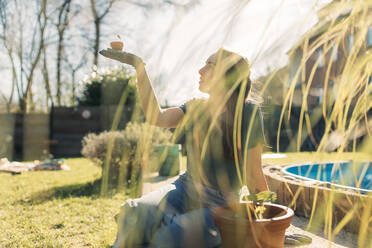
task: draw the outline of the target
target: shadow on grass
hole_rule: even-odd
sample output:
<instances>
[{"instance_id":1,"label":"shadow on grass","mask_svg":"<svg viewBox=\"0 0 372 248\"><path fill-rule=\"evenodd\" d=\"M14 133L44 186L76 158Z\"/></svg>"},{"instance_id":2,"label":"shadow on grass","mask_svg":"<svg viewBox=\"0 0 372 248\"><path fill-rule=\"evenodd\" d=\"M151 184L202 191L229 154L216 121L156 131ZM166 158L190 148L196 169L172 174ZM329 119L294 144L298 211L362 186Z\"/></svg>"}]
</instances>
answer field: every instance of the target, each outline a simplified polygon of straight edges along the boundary
<instances>
[{"instance_id":1,"label":"shadow on grass","mask_svg":"<svg viewBox=\"0 0 372 248\"><path fill-rule=\"evenodd\" d=\"M78 198L79 197L89 197L96 198L100 197L101 183L101 177L91 182L54 187L50 189L38 192L30 196L30 198L20 200L19 203L24 204L41 204L47 201L58 199L62 199L74 197ZM109 197L118 192L117 188L110 187L109 191L107 196Z\"/></svg>"}]
</instances>

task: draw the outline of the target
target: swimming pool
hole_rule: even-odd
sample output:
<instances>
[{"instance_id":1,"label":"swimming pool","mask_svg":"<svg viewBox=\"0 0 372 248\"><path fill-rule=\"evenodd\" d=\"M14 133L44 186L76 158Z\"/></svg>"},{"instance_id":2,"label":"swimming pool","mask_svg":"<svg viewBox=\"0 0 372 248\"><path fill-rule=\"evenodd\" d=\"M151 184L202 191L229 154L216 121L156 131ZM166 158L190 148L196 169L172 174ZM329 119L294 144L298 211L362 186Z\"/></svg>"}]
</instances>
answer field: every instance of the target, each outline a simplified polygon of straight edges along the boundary
<instances>
[{"instance_id":1,"label":"swimming pool","mask_svg":"<svg viewBox=\"0 0 372 248\"><path fill-rule=\"evenodd\" d=\"M309 182L324 184L331 184L338 188L343 188L341 189L358 191L363 194L367 194L372 192L372 162L331 162L329 163L306 164L298 165L292 165L284 167L282 170L284 174L299 179Z\"/></svg>"}]
</instances>

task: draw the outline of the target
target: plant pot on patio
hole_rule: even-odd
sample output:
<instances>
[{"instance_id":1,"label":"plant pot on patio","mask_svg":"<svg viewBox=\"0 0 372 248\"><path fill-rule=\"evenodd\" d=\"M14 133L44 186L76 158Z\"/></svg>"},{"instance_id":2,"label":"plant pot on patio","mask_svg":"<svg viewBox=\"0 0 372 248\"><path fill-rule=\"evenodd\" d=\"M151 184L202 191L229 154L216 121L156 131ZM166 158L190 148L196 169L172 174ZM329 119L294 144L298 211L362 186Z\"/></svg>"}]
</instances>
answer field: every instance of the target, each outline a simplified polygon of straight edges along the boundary
<instances>
[{"instance_id":1,"label":"plant pot on patio","mask_svg":"<svg viewBox=\"0 0 372 248\"><path fill-rule=\"evenodd\" d=\"M252 203L238 203L228 206L222 206L213 208L211 213L216 226L220 230L222 238L222 247L233 247L256 248L260 247L265 248L279 248L284 247L285 231L289 226L294 214L293 210L281 205L270 203L264 203L266 210L263 215L263 219L256 219L252 210L247 210L252 208L253 208ZM252 206L249 208L247 204ZM248 215L252 215L249 219Z\"/></svg>"}]
</instances>

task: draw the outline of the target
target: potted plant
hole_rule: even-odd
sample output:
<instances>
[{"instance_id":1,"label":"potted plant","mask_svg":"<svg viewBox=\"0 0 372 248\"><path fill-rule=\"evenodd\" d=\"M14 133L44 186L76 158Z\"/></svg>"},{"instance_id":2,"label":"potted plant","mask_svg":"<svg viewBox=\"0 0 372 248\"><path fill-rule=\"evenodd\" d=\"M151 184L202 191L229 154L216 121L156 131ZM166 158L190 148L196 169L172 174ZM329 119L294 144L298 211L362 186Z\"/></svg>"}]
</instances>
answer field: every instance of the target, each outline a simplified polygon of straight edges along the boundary
<instances>
[{"instance_id":1,"label":"potted plant","mask_svg":"<svg viewBox=\"0 0 372 248\"><path fill-rule=\"evenodd\" d=\"M244 197L246 201L240 200L240 202L230 204L227 206L220 206L212 209L211 213L214 220L215 224L221 233L222 239L222 247L233 247L256 248L260 247L265 248L279 248L284 246L285 235L285 231L289 226L294 214L293 210L287 207L273 203L276 199L276 194L269 191L265 191L257 194L249 195Z\"/></svg>"},{"instance_id":2,"label":"potted plant","mask_svg":"<svg viewBox=\"0 0 372 248\"><path fill-rule=\"evenodd\" d=\"M160 176L170 177L178 175L180 172L182 160L181 149L181 145L179 144L174 144L172 145L162 145L155 147L154 152L155 150L155 156L154 160L157 164L159 175Z\"/></svg>"}]
</instances>

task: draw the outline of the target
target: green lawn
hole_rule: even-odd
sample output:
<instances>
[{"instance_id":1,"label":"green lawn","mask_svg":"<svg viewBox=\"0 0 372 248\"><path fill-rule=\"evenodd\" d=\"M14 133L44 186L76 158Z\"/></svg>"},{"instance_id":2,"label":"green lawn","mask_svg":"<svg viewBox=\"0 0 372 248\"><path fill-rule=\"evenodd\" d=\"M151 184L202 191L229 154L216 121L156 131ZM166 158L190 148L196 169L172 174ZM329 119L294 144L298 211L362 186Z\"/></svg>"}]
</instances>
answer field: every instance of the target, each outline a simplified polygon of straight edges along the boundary
<instances>
[{"instance_id":1,"label":"green lawn","mask_svg":"<svg viewBox=\"0 0 372 248\"><path fill-rule=\"evenodd\" d=\"M372 161L372 154L364 153L350 153L352 152L346 153L329 153L307 152L303 152L299 153L285 153L286 157L282 158L267 158L263 159L262 164L276 165L299 164L310 162L317 162L338 161L346 161L350 160L357 161Z\"/></svg>"},{"instance_id":2,"label":"green lawn","mask_svg":"<svg viewBox=\"0 0 372 248\"><path fill-rule=\"evenodd\" d=\"M0 173L0 247L107 247L114 242L116 231L116 224L113 217L119 210L121 204L127 197L122 193L111 192L110 196L106 198L99 198L99 184L97 180L100 176L102 170L85 159L77 158L75 159L67 159L66 163L71 167L71 171L50 171L28 172L13 176L9 174ZM300 163L312 161L347 160L351 159L358 160L372 160L372 155L357 153L329 154L307 153L286 153L287 157L278 159L264 159L263 164L277 164Z\"/></svg>"},{"instance_id":3,"label":"green lawn","mask_svg":"<svg viewBox=\"0 0 372 248\"><path fill-rule=\"evenodd\" d=\"M0 247L107 247L114 242L116 231L116 224L113 217L118 211L121 203L126 199L123 193L114 193L108 198L99 198L99 183L95 180L100 177L100 169L85 159L79 158L75 159L67 159L66 163L71 167L71 171L49 171L27 172L14 176L0 172Z\"/></svg>"}]
</instances>

